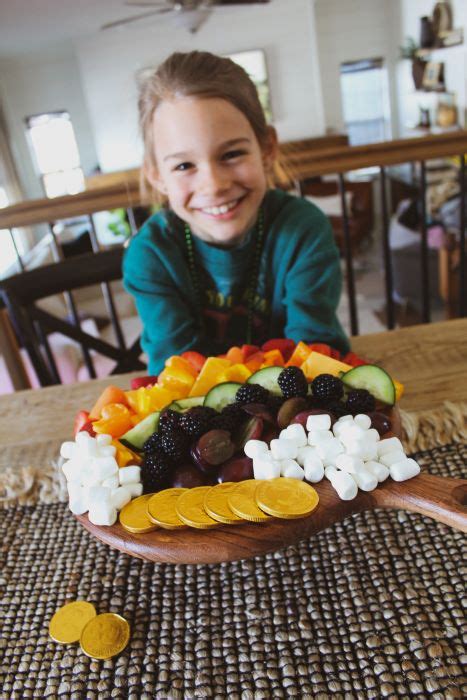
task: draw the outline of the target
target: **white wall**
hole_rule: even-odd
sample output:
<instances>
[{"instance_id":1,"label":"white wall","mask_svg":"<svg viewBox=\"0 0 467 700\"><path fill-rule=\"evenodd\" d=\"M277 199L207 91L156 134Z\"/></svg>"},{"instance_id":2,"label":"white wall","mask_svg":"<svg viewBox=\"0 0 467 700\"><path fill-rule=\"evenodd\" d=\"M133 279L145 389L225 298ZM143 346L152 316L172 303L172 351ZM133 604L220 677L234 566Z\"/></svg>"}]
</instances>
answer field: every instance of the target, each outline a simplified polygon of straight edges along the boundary
<instances>
[{"instance_id":1,"label":"white wall","mask_svg":"<svg viewBox=\"0 0 467 700\"><path fill-rule=\"evenodd\" d=\"M83 167L86 173L90 171L97 165L97 159L93 136L81 84L78 66L73 50L70 46L57 45L47 51L39 54L27 54L19 58L0 61L0 95L12 143L13 154L26 198L43 197L43 192L31 158L30 151L26 140L25 117L42 112L64 109L70 112L75 131Z\"/></svg>"},{"instance_id":2,"label":"white wall","mask_svg":"<svg viewBox=\"0 0 467 700\"><path fill-rule=\"evenodd\" d=\"M398 12L397 0L317 0L315 12L316 16L316 27L325 119L326 126L331 129L342 131L344 126L340 86L340 66L341 62L383 57L388 68L392 113L394 110L395 96L393 92L392 74L397 50L394 46L394 27L397 26Z\"/></svg>"},{"instance_id":3,"label":"white wall","mask_svg":"<svg viewBox=\"0 0 467 700\"><path fill-rule=\"evenodd\" d=\"M313 0L275 0L270 5L215 9L209 19L195 35L174 25L173 17L165 16L144 24L130 25L123 30L102 33L97 41L93 38L83 39L76 46L83 88L89 110L100 165L104 171L135 166L141 162L141 150L137 122L135 74L144 67L156 65L175 50L187 51L197 49L223 54L258 48L265 50L270 82L273 118L281 140L289 140L324 133L324 127L319 72L314 35Z\"/></svg>"}]
</instances>

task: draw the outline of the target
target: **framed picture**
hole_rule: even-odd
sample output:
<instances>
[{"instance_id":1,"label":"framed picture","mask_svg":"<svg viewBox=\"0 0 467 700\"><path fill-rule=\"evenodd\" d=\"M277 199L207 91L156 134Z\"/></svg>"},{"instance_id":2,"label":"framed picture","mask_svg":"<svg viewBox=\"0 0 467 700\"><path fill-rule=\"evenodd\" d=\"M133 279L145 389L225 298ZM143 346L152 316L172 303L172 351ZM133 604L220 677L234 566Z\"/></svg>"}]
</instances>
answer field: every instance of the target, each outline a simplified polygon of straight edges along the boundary
<instances>
[{"instance_id":1,"label":"framed picture","mask_svg":"<svg viewBox=\"0 0 467 700\"><path fill-rule=\"evenodd\" d=\"M272 122L272 115L270 99L270 92L265 52L259 48L255 50L244 51L226 55L226 56L241 66L248 74L256 86L261 104L265 113L267 122Z\"/></svg>"},{"instance_id":2,"label":"framed picture","mask_svg":"<svg viewBox=\"0 0 467 700\"><path fill-rule=\"evenodd\" d=\"M442 87L444 83L444 63L428 61L424 71L423 77L422 84L424 88L435 88Z\"/></svg>"}]
</instances>

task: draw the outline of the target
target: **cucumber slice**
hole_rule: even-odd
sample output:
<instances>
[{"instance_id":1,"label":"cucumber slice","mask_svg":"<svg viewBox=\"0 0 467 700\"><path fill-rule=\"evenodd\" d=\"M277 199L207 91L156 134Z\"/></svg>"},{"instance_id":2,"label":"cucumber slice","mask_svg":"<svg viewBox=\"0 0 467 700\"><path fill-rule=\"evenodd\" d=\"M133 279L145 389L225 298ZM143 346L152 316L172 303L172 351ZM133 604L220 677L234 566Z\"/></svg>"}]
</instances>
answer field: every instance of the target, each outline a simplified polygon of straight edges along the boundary
<instances>
[{"instance_id":1,"label":"cucumber slice","mask_svg":"<svg viewBox=\"0 0 467 700\"><path fill-rule=\"evenodd\" d=\"M235 402L235 397L238 390L242 385L242 384L235 382L224 382L213 387L207 394L203 405L213 408L218 411L220 411L227 405Z\"/></svg>"},{"instance_id":2,"label":"cucumber slice","mask_svg":"<svg viewBox=\"0 0 467 700\"><path fill-rule=\"evenodd\" d=\"M350 370L344 373L341 378L344 384L353 389L365 389L371 393L375 399L391 406L395 404L396 396L394 383L388 373L383 369L375 365L361 365Z\"/></svg>"},{"instance_id":3,"label":"cucumber slice","mask_svg":"<svg viewBox=\"0 0 467 700\"><path fill-rule=\"evenodd\" d=\"M253 374L248 378L247 383L253 384L257 384L268 390L272 394L278 396L283 396L277 380L284 368L279 366L271 366L259 370Z\"/></svg>"},{"instance_id":4,"label":"cucumber slice","mask_svg":"<svg viewBox=\"0 0 467 700\"><path fill-rule=\"evenodd\" d=\"M184 411L190 408L198 406L202 406L204 404L205 396L198 396L194 397L189 397L177 400L176 402L180 408L178 410Z\"/></svg>"},{"instance_id":5,"label":"cucumber slice","mask_svg":"<svg viewBox=\"0 0 467 700\"><path fill-rule=\"evenodd\" d=\"M179 401L173 401L162 409L164 411L169 410L169 409L177 412L181 412L182 410L181 406Z\"/></svg>"},{"instance_id":6,"label":"cucumber slice","mask_svg":"<svg viewBox=\"0 0 467 700\"><path fill-rule=\"evenodd\" d=\"M133 449L142 450L144 443L157 429L159 421L160 411L155 412L150 414L149 415L119 438L122 443Z\"/></svg>"}]
</instances>

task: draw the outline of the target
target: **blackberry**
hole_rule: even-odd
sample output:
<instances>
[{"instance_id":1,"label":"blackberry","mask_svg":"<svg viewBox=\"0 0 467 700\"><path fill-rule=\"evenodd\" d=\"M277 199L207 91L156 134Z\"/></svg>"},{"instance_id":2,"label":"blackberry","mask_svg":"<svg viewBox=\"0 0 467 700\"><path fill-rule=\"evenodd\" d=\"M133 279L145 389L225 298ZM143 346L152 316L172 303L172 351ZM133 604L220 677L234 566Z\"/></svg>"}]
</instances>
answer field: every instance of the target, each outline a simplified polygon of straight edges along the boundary
<instances>
[{"instance_id":1,"label":"blackberry","mask_svg":"<svg viewBox=\"0 0 467 700\"><path fill-rule=\"evenodd\" d=\"M145 442L143 445L143 452L161 451L162 449L161 436L158 432L154 432Z\"/></svg>"},{"instance_id":2,"label":"blackberry","mask_svg":"<svg viewBox=\"0 0 467 700\"><path fill-rule=\"evenodd\" d=\"M214 409L207 407L199 406L189 410L180 417L179 426L184 433L192 438L199 437L210 429L211 424L217 415L217 413Z\"/></svg>"},{"instance_id":3,"label":"blackberry","mask_svg":"<svg viewBox=\"0 0 467 700\"><path fill-rule=\"evenodd\" d=\"M334 400L327 402L326 408L337 418L339 418L345 415L349 414L348 408L347 410L345 403L341 401Z\"/></svg>"},{"instance_id":4,"label":"blackberry","mask_svg":"<svg viewBox=\"0 0 467 700\"><path fill-rule=\"evenodd\" d=\"M212 422L212 428L226 430L232 433L247 419L247 416L239 404L229 404L223 408L220 414L215 417Z\"/></svg>"},{"instance_id":5,"label":"blackberry","mask_svg":"<svg viewBox=\"0 0 467 700\"><path fill-rule=\"evenodd\" d=\"M167 430L162 434L161 441L163 453L173 459L173 460L178 461L182 459L187 455L189 442L188 438L181 430Z\"/></svg>"},{"instance_id":6,"label":"blackberry","mask_svg":"<svg viewBox=\"0 0 467 700\"><path fill-rule=\"evenodd\" d=\"M169 484L169 480L173 467L169 458L156 450L155 452L145 454L141 467L141 477L143 485L143 493L152 493L167 487Z\"/></svg>"},{"instance_id":7,"label":"blackberry","mask_svg":"<svg viewBox=\"0 0 467 700\"><path fill-rule=\"evenodd\" d=\"M267 403L269 396L269 391L263 387L257 384L251 384L245 383L240 387L236 393L235 400L237 404L258 403Z\"/></svg>"},{"instance_id":8,"label":"blackberry","mask_svg":"<svg viewBox=\"0 0 467 700\"><path fill-rule=\"evenodd\" d=\"M375 398L366 389L354 389L348 393L346 402L345 404L347 411L353 415L360 413L366 413L375 411L376 403Z\"/></svg>"},{"instance_id":9,"label":"blackberry","mask_svg":"<svg viewBox=\"0 0 467 700\"><path fill-rule=\"evenodd\" d=\"M160 415L158 428L160 433L163 433L168 430L169 431L173 430L174 428L178 428L182 414L178 412L171 409L168 409Z\"/></svg>"},{"instance_id":10,"label":"blackberry","mask_svg":"<svg viewBox=\"0 0 467 700\"><path fill-rule=\"evenodd\" d=\"M303 372L300 368L293 366L286 368L280 373L277 381L284 397L285 398L306 397L308 393L308 382Z\"/></svg>"},{"instance_id":11,"label":"blackberry","mask_svg":"<svg viewBox=\"0 0 467 700\"><path fill-rule=\"evenodd\" d=\"M313 397L325 401L338 400L343 397L344 389L342 381L338 378L329 374L321 374L314 378L311 384L312 386Z\"/></svg>"}]
</instances>

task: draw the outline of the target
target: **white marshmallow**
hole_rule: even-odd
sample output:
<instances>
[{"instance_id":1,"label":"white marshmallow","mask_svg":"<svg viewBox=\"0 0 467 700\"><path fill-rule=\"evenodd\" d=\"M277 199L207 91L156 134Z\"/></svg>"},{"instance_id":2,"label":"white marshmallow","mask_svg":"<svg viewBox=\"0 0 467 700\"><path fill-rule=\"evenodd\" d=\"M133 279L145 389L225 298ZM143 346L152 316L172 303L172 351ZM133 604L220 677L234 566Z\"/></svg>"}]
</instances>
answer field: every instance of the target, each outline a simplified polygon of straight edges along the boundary
<instances>
[{"instance_id":1,"label":"white marshmallow","mask_svg":"<svg viewBox=\"0 0 467 700\"><path fill-rule=\"evenodd\" d=\"M109 445L99 446L98 444L98 456L101 457L115 457L117 450L117 448L113 445Z\"/></svg>"},{"instance_id":2,"label":"white marshmallow","mask_svg":"<svg viewBox=\"0 0 467 700\"><path fill-rule=\"evenodd\" d=\"M286 459L281 461L281 476L285 477L292 478L299 480L303 480L305 476L304 470L302 468L295 460L291 459Z\"/></svg>"},{"instance_id":3,"label":"white marshmallow","mask_svg":"<svg viewBox=\"0 0 467 700\"><path fill-rule=\"evenodd\" d=\"M126 504L130 502L131 498L131 490L126 486L121 486L117 488L111 490L110 500L112 507L116 508L117 510L121 510Z\"/></svg>"},{"instance_id":4,"label":"white marshmallow","mask_svg":"<svg viewBox=\"0 0 467 700\"><path fill-rule=\"evenodd\" d=\"M351 475L346 472L336 470L335 467L329 466L325 469L325 475L330 481L333 487L336 491L341 500L351 500L356 497L358 490L357 484Z\"/></svg>"},{"instance_id":5,"label":"white marshmallow","mask_svg":"<svg viewBox=\"0 0 467 700\"><path fill-rule=\"evenodd\" d=\"M297 456L298 448L295 441L287 439L280 438L278 439L272 439L270 443L270 448L273 458L279 460L288 458L293 459Z\"/></svg>"},{"instance_id":6,"label":"white marshmallow","mask_svg":"<svg viewBox=\"0 0 467 700\"><path fill-rule=\"evenodd\" d=\"M353 416L347 415L342 417L333 425L332 430L335 436L339 437L344 427L349 426L353 424Z\"/></svg>"},{"instance_id":7,"label":"white marshmallow","mask_svg":"<svg viewBox=\"0 0 467 700\"><path fill-rule=\"evenodd\" d=\"M311 446L316 446L325 442L335 439L334 435L333 435L332 431L328 430L321 430L311 429L308 434L308 444Z\"/></svg>"},{"instance_id":8,"label":"white marshmallow","mask_svg":"<svg viewBox=\"0 0 467 700\"><path fill-rule=\"evenodd\" d=\"M366 430L354 423L348 423L344 424L339 434L339 439L345 444L356 441L365 439Z\"/></svg>"},{"instance_id":9,"label":"white marshmallow","mask_svg":"<svg viewBox=\"0 0 467 700\"><path fill-rule=\"evenodd\" d=\"M135 483L131 483L125 484L125 488L129 490L130 492L131 498L134 498L139 496L142 495L143 491L143 487L142 483Z\"/></svg>"},{"instance_id":10,"label":"white marshmallow","mask_svg":"<svg viewBox=\"0 0 467 700\"><path fill-rule=\"evenodd\" d=\"M64 462L61 468L68 482L76 482L81 483L82 475L82 464L77 458L71 459Z\"/></svg>"},{"instance_id":11,"label":"white marshmallow","mask_svg":"<svg viewBox=\"0 0 467 700\"><path fill-rule=\"evenodd\" d=\"M119 483L119 479L118 474L114 474L101 482L101 486L113 490L118 488L120 484Z\"/></svg>"},{"instance_id":12,"label":"white marshmallow","mask_svg":"<svg viewBox=\"0 0 467 700\"><path fill-rule=\"evenodd\" d=\"M87 492L87 498L90 509L99 504L110 505L110 501L111 489L109 488L98 485L95 485L84 490Z\"/></svg>"},{"instance_id":13,"label":"white marshmallow","mask_svg":"<svg viewBox=\"0 0 467 700\"><path fill-rule=\"evenodd\" d=\"M309 415L307 419L306 427L308 431L315 430L322 430L329 431L331 428L331 417L327 414Z\"/></svg>"},{"instance_id":14,"label":"white marshmallow","mask_svg":"<svg viewBox=\"0 0 467 700\"><path fill-rule=\"evenodd\" d=\"M396 481L400 482L412 478L420 473L420 467L414 459L410 458L405 458L398 462L394 463L389 466L390 476Z\"/></svg>"},{"instance_id":15,"label":"white marshmallow","mask_svg":"<svg viewBox=\"0 0 467 700\"><path fill-rule=\"evenodd\" d=\"M120 485L125 485L129 483L136 483L140 482L141 478L141 469L139 466L132 465L124 467L118 469L118 476Z\"/></svg>"},{"instance_id":16,"label":"white marshmallow","mask_svg":"<svg viewBox=\"0 0 467 700\"><path fill-rule=\"evenodd\" d=\"M280 461L273 459L272 454L268 452L269 453L261 453L254 457L253 458L253 470L254 478L263 480L277 478L280 476L281 466Z\"/></svg>"},{"instance_id":17,"label":"white marshmallow","mask_svg":"<svg viewBox=\"0 0 467 700\"><path fill-rule=\"evenodd\" d=\"M93 474L92 480L94 481L98 480L102 481L108 477L118 473L119 468L117 462L115 458L110 456L105 457L95 457L92 461L91 467Z\"/></svg>"},{"instance_id":18,"label":"white marshmallow","mask_svg":"<svg viewBox=\"0 0 467 700\"><path fill-rule=\"evenodd\" d=\"M290 424L286 429L286 438L295 442L298 448L302 447L307 445L307 435L303 426L297 423L298 424Z\"/></svg>"},{"instance_id":19,"label":"white marshmallow","mask_svg":"<svg viewBox=\"0 0 467 700\"><path fill-rule=\"evenodd\" d=\"M77 445L81 448L86 448L89 442L94 442L94 438L91 437L88 432L84 431L81 431L76 434L75 439L76 445Z\"/></svg>"},{"instance_id":20,"label":"white marshmallow","mask_svg":"<svg viewBox=\"0 0 467 700\"><path fill-rule=\"evenodd\" d=\"M266 442L259 440L248 440L245 445L244 448L245 455L250 458L254 458L261 453L268 452L269 448Z\"/></svg>"},{"instance_id":21,"label":"white marshmallow","mask_svg":"<svg viewBox=\"0 0 467 700\"><path fill-rule=\"evenodd\" d=\"M311 456L305 458L304 465L303 464L304 469L305 479L311 483L317 483L323 479L324 473L324 468L323 464L321 460L318 456Z\"/></svg>"},{"instance_id":22,"label":"white marshmallow","mask_svg":"<svg viewBox=\"0 0 467 700\"><path fill-rule=\"evenodd\" d=\"M403 452L404 450L403 446L399 438L395 437L386 438L378 442L378 455L380 456L385 453L393 451L397 449Z\"/></svg>"},{"instance_id":23,"label":"white marshmallow","mask_svg":"<svg viewBox=\"0 0 467 700\"><path fill-rule=\"evenodd\" d=\"M74 455L77 451L77 446L74 442L70 441L66 441L62 443L60 450L60 456L66 459L72 459Z\"/></svg>"},{"instance_id":24,"label":"white marshmallow","mask_svg":"<svg viewBox=\"0 0 467 700\"><path fill-rule=\"evenodd\" d=\"M89 508L88 518L94 524L102 526L111 526L117 521L117 510L110 504L100 503L96 503Z\"/></svg>"},{"instance_id":25,"label":"white marshmallow","mask_svg":"<svg viewBox=\"0 0 467 700\"><path fill-rule=\"evenodd\" d=\"M343 453L338 455L335 460L335 466L339 469L351 474L355 474L356 473L364 468L363 460L357 457L347 454Z\"/></svg>"},{"instance_id":26,"label":"white marshmallow","mask_svg":"<svg viewBox=\"0 0 467 700\"><path fill-rule=\"evenodd\" d=\"M297 453L296 460L300 466L304 466L305 459L308 457L314 457L320 459L316 448L308 445L299 448Z\"/></svg>"},{"instance_id":27,"label":"white marshmallow","mask_svg":"<svg viewBox=\"0 0 467 700\"><path fill-rule=\"evenodd\" d=\"M345 451L340 441L336 438L332 437L332 439L326 441L316 446L318 454L322 460L325 467L328 466L333 465L337 456Z\"/></svg>"},{"instance_id":28,"label":"white marshmallow","mask_svg":"<svg viewBox=\"0 0 467 700\"><path fill-rule=\"evenodd\" d=\"M378 442L380 440L380 436L377 430L373 428L370 428L370 429L366 431L366 437L367 439L371 438L374 442Z\"/></svg>"},{"instance_id":29,"label":"white marshmallow","mask_svg":"<svg viewBox=\"0 0 467 700\"><path fill-rule=\"evenodd\" d=\"M377 458L377 454L376 445L371 439L369 440L361 439L363 440L354 440L349 442L345 444L345 449L347 453L352 456L357 457L364 461Z\"/></svg>"},{"instance_id":30,"label":"white marshmallow","mask_svg":"<svg viewBox=\"0 0 467 700\"><path fill-rule=\"evenodd\" d=\"M371 427L371 418L366 414L357 414L354 418L354 423L359 426L365 430L369 430Z\"/></svg>"},{"instance_id":31,"label":"white marshmallow","mask_svg":"<svg viewBox=\"0 0 467 700\"><path fill-rule=\"evenodd\" d=\"M107 446L111 445L112 440L112 436L107 434L98 434L96 437L96 441L97 443L100 447Z\"/></svg>"},{"instance_id":32,"label":"white marshmallow","mask_svg":"<svg viewBox=\"0 0 467 700\"><path fill-rule=\"evenodd\" d=\"M403 451L398 449L393 450L384 453L379 456L379 461L385 465L385 466L390 467L391 465L404 460L406 456Z\"/></svg>"},{"instance_id":33,"label":"white marshmallow","mask_svg":"<svg viewBox=\"0 0 467 700\"><path fill-rule=\"evenodd\" d=\"M88 510L88 503L87 494L84 488L77 482L68 482L67 487L69 498L69 507L72 512L76 515L80 515L84 513Z\"/></svg>"},{"instance_id":34,"label":"white marshmallow","mask_svg":"<svg viewBox=\"0 0 467 700\"><path fill-rule=\"evenodd\" d=\"M387 479L389 475L389 469L384 465L377 461L370 460L370 461L365 462L365 468L375 475L380 483Z\"/></svg>"},{"instance_id":35,"label":"white marshmallow","mask_svg":"<svg viewBox=\"0 0 467 700\"><path fill-rule=\"evenodd\" d=\"M364 491L371 491L375 489L378 484L378 480L376 476L366 468L364 468L351 475L359 488Z\"/></svg>"}]
</instances>

